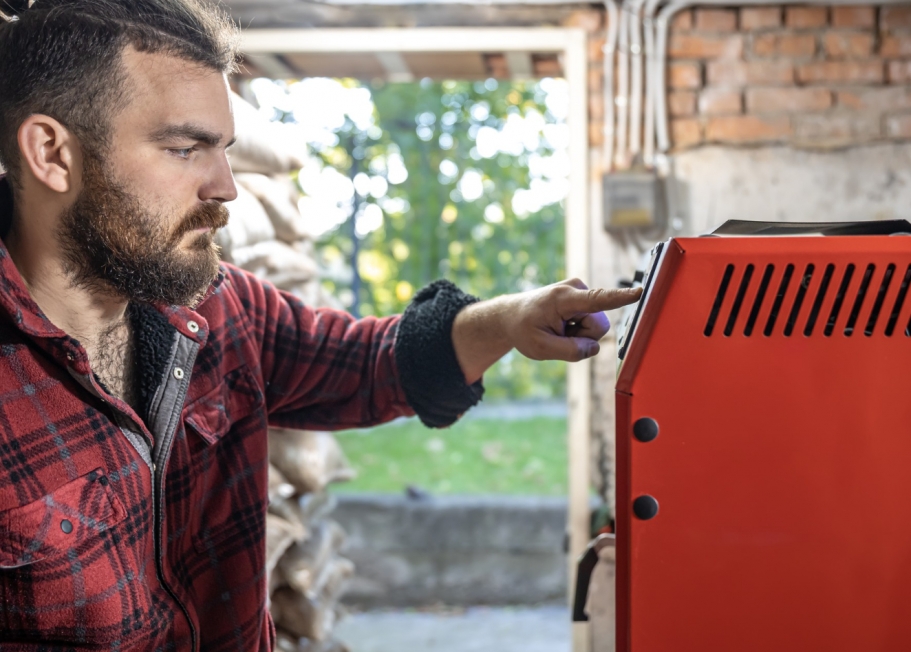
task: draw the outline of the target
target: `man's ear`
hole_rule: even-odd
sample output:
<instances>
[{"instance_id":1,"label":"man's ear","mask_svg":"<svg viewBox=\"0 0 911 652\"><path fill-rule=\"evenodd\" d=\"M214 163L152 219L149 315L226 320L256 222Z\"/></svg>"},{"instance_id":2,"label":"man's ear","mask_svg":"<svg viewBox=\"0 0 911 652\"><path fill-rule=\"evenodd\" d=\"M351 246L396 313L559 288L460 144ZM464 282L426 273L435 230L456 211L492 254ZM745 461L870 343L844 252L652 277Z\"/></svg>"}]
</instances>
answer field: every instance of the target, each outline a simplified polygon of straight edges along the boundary
<instances>
[{"instance_id":1,"label":"man's ear","mask_svg":"<svg viewBox=\"0 0 911 652\"><path fill-rule=\"evenodd\" d=\"M78 182L78 168L75 163L80 159L80 151L78 143L72 133L56 119L42 114L33 114L22 123L18 131L18 141L23 165L38 182L55 192L67 193L73 189Z\"/></svg>"}]
</instances>

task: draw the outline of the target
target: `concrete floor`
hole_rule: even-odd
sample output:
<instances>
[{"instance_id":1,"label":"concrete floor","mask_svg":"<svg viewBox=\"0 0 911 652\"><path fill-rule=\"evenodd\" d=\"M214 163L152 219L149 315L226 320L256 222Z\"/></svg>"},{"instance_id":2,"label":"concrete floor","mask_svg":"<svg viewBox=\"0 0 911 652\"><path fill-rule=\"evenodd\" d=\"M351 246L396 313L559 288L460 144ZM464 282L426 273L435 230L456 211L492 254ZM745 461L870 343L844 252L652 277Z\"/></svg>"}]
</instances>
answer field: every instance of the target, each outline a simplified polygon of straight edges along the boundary
<instances>
[{"instance_id":1,"label":"concrete floor","mask_svg":"<svg viewBox=\"0 0 911 652\"><path fill-rule=\"evenodd\" d=\"M342 621L336 631L336 636L355 652L570 652L571 627L569 610L563 606L544 606L540 607L473 608L457 611L428 612L406 611L375 611L352 614Z\"/></svg>"}]
</instances>

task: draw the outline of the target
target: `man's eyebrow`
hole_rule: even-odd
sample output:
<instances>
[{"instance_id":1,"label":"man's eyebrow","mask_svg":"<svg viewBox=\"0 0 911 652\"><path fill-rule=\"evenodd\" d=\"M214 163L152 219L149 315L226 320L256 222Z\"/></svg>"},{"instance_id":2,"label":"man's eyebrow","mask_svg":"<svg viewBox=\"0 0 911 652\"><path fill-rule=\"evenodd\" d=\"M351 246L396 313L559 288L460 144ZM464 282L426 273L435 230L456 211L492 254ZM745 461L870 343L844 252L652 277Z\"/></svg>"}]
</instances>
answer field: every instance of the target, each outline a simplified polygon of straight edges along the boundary
<instances>
[{"instance_id":1,"label":"man's eyebrow","mask_svg":"<svg viewBox=\"0 0 911 652\"><path fill-rule=\"evenodd\" d=\"M204 128L190 124L184 124L180 125L168 125L160 128L152 133L151 138L152 142L165 142L183 139L196 141L212 147L217 147L223 138L222 134L210 131ZM227 146L228 147L233 144L236 139L233 139Z\"/></svg>"}]
</instances>

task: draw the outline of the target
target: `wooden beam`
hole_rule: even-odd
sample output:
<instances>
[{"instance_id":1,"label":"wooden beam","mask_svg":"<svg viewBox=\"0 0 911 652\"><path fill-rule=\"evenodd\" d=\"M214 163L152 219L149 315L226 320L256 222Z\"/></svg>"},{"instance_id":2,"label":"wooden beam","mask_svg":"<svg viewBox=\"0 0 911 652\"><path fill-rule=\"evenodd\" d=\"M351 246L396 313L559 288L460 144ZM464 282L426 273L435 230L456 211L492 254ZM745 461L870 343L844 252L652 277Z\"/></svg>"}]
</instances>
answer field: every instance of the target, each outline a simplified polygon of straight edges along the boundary
<instances>
[{"instance_id":1,"label":"wooden beam","mask_svg":"<svg viewBox=\"0 0 911 652\"><path fill-rule=\"evenodd\" d=\"M570 90L568 124L570 135L569 153L570 161L569 193L566 202L565 224L566 232L566 276L590 281L591 270L589 245L591 224L589 196L588 88L587 71L586 33L580 29L566 29L566 44L563 50L564 72ZM575 589L576 563L590 541L590 483L591 393L591 359L568 366L567 380L568 418L569 499L568 510L570 589L570 603ZM591 652L590 626L586 623L573 623L573 652Z\"/></svg>"},{"instance_id":2,"label":"wooden beam","mask_svg":"<svg viewBox=\"0 0 911 652\"><path fill-rule=\"evenodd\" d=\"M408 64L399 52L377 52L376 57L386 71L388 80L393 83L404 82L410 82L414 80L414 76L409 68Z\"/></svg>"},{"instance_id":3,"label":"wooden beam","mask_svg":"<svg viewBox=\"0 0 911 652\"><path fill-rule=\"evenodd\" d=\"M526 80L533 78L533 65L530 53L518 52L506 52L506 59L511 78L517 80Z\"/></svg>"},{"instance_id":4,"label":"wooden beam","mask_svg":"<svg viewBox=\"0 0 911 652\"><path fill-rule=\"evenodd\" d=\"M327 29L255 29L242 32L241 51L246 54L257 53L283 53L306 52L335 53L384 52L563 52L570 42L569 33L583 30L552 28L511 29L507 28L389 28Z\"/></svg>"}]
</instances>

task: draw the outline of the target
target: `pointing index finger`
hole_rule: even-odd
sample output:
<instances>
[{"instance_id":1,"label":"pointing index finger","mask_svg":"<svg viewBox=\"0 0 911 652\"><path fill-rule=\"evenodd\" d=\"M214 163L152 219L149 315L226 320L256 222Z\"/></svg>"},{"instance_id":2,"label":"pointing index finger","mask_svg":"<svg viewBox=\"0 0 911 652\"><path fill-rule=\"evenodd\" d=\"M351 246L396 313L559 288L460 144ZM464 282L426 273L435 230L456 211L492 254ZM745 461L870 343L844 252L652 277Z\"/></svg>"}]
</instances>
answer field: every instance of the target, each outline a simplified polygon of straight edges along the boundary
<instances>
[{"instance_id":1,"label":"pointing index finger","mask_svg":"<svg viewBox=\"0 0 911 652\"><path fill-rule=\"evenodd\" d=\"M626 289L607 289L574 290L571 294L567 294L561 304L561 309L574 313L593 313L613 310L633 303L641 298L642 288L630 288Z\"/></svg>"}]
</instances>

